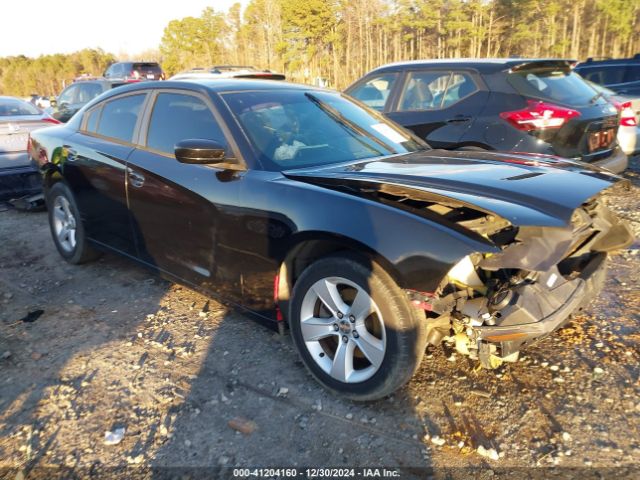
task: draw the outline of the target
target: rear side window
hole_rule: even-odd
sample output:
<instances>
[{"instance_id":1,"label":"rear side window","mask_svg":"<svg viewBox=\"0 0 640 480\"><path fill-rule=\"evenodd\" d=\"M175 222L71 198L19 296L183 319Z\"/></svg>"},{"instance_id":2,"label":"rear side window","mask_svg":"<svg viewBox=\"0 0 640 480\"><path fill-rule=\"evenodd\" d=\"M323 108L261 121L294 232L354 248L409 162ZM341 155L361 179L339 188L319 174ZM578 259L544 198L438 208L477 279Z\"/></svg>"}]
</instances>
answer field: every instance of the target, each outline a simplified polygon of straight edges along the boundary
<instances>
[{"instance_id":1,"label":"rear side window","mask_svg":"<svg viewBox=\"0 0 640 480\"><path fill-rule=\"evenodd\" d=\"M106 102L102 109L102 114L97 129L98 134L130 143L132 142L136 123L142 107L146 94L138 94L119 98Z\"/></svg>"},{"instance_id":2,"label":"rear side window","mask_svg":"<svg viewBox=\"0 0 640 480\"><path fill-rule=\"evenodd\" d=\"M477 87L469 74L462 72L426 71L410 72L404 88L399 106L399 111L411 111L434 110L448 108L476 91Z\"/></svg>"},{"instance_id":3,"label":"rear side window","mask_svg":"<svg viewBox=\"0 0 640 480\"><path fill-rule=\"evenodd\" d=\"M624 82L625 69L625 65L608 65L610 66L588 67L579 68L578 73L585 79L601 85L610 85Z\"/></svg>"},{"instance_id":4,"label":"rear side window","mask_svg":"<svg viewBox=\"0 0 640 480\"><path fill-rule=\"evenodd\" d=\"M204 139L216 141L226 148L227 144L222 131L206 103L201 99L192 95L171 93L160 93L157 97L153 108L147 135L147 147L169 154L173 155L176 144L182 140L191 139Z\"/></svg>"},{"instance_id":5,"label":"rear side window","mask_svg":"<svg viewBox=\"0 0 640 480\"><path fill-rule=\"evenodd\" d=\"M397 73L389 73L374 77L359 85L347 93L366 105L379 111L383 110L394 83L398 75Z\"/></svg>"},{"instance_id":6,"label":"rear side window","mask_svg":"<svg viewBox=\"0 0 640 480\"><path fill-rule=\"evenodd\" d=\"M526 97L536 98L558 102L570 106L582 106L587 104L593 99L597 92L585 82L583 78L571 71L561 70L543 69L545 70L528 70L513 72L508 75L507 79L517 92Z\"/></svg>"}]
</instances>

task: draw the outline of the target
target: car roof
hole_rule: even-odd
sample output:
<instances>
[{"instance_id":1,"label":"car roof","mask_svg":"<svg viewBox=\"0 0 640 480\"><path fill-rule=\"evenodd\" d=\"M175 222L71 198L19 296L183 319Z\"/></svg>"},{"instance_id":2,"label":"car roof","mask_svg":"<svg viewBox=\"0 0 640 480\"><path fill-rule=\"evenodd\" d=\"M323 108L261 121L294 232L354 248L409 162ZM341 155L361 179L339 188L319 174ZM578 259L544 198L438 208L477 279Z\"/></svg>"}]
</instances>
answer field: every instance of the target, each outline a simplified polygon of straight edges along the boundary
<instances>
[{"instance_id":1,"label":"car roof","mask_svg":"<svg viewBox=\"0 0 640 480\"><path fill-rule=\"evenodd\" d=\"M583 67L600 66L607 65L614 66L619 65L636 64L640 64L640 54L636 54L634 57L628 58L621 58L615 59L611 58L607 58L599 60L593 58L589 58L584 62L579 63L575 68Z\"/></svg>"},{"instance_id":2,"label":"car roof","mask_svg":"<svg viewBox=\"0 0 640 480\"><path fill-rule=\"evenodd\" d=\"M271 80L262 80L225 78L213 80L203 79L170 80L164 81L147 81L124 85L107 93L108 96L115 95L138 90L153 89L184 89L201 90L205 89L217 93L234 91L269 90L308 90L327 91L327 89L306 85L287 82L275 82Z\"/></svg>"},{"instance_id":3,"label":"car roof","mask_svg":"<svg viewBox=\"0 0 640 480\"><path fill-rule=\"evenodd\" d=\"M566 62L571 63L575 61L565 58L488 58L484 59L468 58L442 59L429 59L397 62L384 65L373 70L369 73L378 73L386 71L398 71L418 67L425 67L436 66L446 68L454 68L467 67L476 69L482 72L493 72L507 69L524 64L530 64L550 62Z\"/></svg>"}]
</instances>

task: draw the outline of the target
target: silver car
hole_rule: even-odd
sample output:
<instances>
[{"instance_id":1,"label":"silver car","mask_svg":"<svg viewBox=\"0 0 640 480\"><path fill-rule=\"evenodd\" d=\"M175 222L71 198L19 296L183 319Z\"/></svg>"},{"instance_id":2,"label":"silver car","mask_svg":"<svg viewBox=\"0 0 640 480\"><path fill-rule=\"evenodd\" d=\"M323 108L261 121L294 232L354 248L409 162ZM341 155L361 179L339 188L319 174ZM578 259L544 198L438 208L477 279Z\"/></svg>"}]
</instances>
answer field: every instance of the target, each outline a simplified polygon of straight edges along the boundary
<instances>
[{"instance_id":1,"label":"silver car","mask_svg":"<svg viewBox=\"0 0 640 480\"><path fill-rule=\"evenodd\" d=\"M30 132L36 129L60 123L40 110L34 105L19 98L4 96L0 96L0 201L37 193L41 190L41 178L37 170L30 165L27 152Z\"/></svg>"}]
</instances>

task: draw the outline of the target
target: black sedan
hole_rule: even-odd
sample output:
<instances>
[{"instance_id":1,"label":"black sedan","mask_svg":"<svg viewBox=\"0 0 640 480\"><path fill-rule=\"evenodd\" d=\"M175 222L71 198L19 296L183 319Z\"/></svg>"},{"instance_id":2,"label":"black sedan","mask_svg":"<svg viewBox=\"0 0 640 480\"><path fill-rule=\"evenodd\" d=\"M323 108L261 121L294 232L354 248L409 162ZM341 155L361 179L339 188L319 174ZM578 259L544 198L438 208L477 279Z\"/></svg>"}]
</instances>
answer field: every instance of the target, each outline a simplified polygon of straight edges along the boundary
<instances>
[{"instance_id":1,"label":"black sedan","mask_svg":"<svg viewBox=\"0 0 640 480\"><path fill-rule=\"evenodd\" d=\"M105 93L82 109L67 125L34 132L31 151L42 171L53 238L60 255L73 264L91 260L103 249L119 252L175 280L223 300L282 328L287 323L304 363L319 382L331 390L360 401L383 397L406 383L421 362L427 343L438 344L445 338L454 338L458 350L489 368L516 358L521 347L552 332L597 294L603 283L607 253L632 242L630 231L602 203L599 193L622 180L606 170L545 156L433 150L411 133L337 92L284 83L246 80L139 83Z\"/></svg>"}]
</instances>

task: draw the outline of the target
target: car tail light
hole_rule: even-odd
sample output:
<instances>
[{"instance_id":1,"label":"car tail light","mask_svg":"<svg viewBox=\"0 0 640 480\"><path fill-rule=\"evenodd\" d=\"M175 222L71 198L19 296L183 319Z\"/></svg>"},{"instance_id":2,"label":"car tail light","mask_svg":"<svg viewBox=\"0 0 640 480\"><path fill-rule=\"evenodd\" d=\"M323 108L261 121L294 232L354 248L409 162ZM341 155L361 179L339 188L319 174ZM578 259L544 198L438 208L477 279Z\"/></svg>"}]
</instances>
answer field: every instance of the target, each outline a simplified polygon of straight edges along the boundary
<instances>
[{"instance_id":1,"label":"car tail light","mask_svg":"<svg viewBox=\"0 0 640 480\"><path fill-rule=\"evenodd\" d=\"M32 145L32 140L29 132L27 142L27 155L29 159L31 157Z\"/></svg>"},{"instance_id":2,"label":"car tail light","mask_svg":"<svg viewBox=\"0 0 640 480\"><path fill-rule=\"evenodd\" d=\"M133 70L131 73L131 77L135 79L139 79L140 78L140 74L137 70Z\"/></svg>"},{"instance_id":3,"label":"car tail light","mask_svg":"<svg viewBox=\"0 0 640 480\"><path fill-rule=\"evenodd\" d=\"M621 111L620 126L628 126L630 127L637 126L637 121L635 115L633 111L631 102L626 102L621 105Z\"/></svg>"},{"instance_id":4,"label":"car tail light","mask_svg":"<svg viewBox=\"0 0 640 480\"><path fill-rule=\"evenodd\" d=\"M512 124L516 129L527 131L555 128L559 128L565 124L568 120L581 116L578 111L535 100L527 100L527 107L521 110L500 113L500 117Z\"/></svg>"},{"instance_id":5,"label":"car tail light","mask_svg":"<svg viewBox=\"0 0 640 480\"><path fill-rule=\"evenodd\" d=\"M47 117L42 119L43 122L54 124L60 124L61 122L54 118L50 117Z\"/></svg>"}]
</instances>

